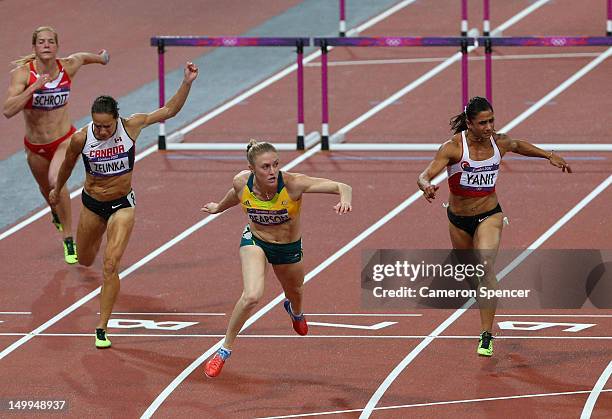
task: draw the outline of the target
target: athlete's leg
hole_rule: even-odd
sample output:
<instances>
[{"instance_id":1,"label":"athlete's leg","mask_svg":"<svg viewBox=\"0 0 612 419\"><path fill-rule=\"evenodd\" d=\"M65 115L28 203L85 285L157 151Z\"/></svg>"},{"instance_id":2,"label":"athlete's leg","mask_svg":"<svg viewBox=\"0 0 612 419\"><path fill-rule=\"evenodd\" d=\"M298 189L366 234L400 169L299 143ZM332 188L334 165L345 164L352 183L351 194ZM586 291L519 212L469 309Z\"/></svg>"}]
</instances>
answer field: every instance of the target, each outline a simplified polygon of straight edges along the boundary
<instances>
[{"instance_id":1,"label":"athlete's leg","mask_svg":"<svg viewBox=\"0 0 612 419\"><path fill-rule=\"evenodd\" d=\"M82 205L77 231L77 238L79 257L78 263L85 266L91 266L93 263L100 247L101 241L106 228L106 221L101 217L94 213L86 207Z\"/></svg>"},{"instance_id":2,"label":"athlete's leg","mask_svg":"<svg viewBox=\"0 0 612 419\"><path fill-rule=\"evenodd\" d=\"M135 220L135 207L121 209L114 213L109 219L107 225L107 245L104 253L103 266L103 273L104 281L102 287L100 301L100 318L97 328L105 330L120 288L119 273L119 265L124 252L128 244Z\"/></svg>"},{"instance_id":3,"label":"athlete's leg","mask_svg":"<svg viewBox=\"0 0 612 419\"><path fill-rule=\"evenodd\" d=\"M296 263L288 264L273 265L274 271L284 291L286 297L290 302L293 313L298 315L302 313L302 306L304 286L304 273L303 262L301 261Z\"/></svg>"},{"instance_id":4,"label":"athlete's leg","mask_svg":"<svg viewBox=\"0 0 612 419\"><path fill-rule=\"evenodd\" d=\"M263 249L258 246L252 245L240 247L240 257L242 269L243 285L243 291L241 296L235 305L230 319L223 346L231 350L236 337L240 330L263 295L267 262Z\"/></svg>"},{"instance_id":5,"label":"athlete's leg","mask_svg":"<svg viewBox=\"0 0 612 419\"><path fill-rule=\"evenodd\" d=\"M64 185L61 191L58 191L58 202L55 208L55 211L59 217L63 227L63 236L64 238L72 236L71 206L69 193L67 185ZM48 175L47 173L49 189L54 188L59 170L64 160L66 150L69 144L69 141L64 141L57 148L48 168Z\"/></svg>"},{"instance_id":6,"label":"athlete's leg","mask_svg":"<svg viewBox=\"0 0 612 419\"><path fill-rule=\"evenodd\" d=\"M477 227L474 237L474 247L477 251L479 261L485 265L485 276L479 280L479 287L485 287L493 290L497 288L497 281L494 266L501 238L503 225L503 213L497 213L490 216ZM488 299L481 298L479 301L482 331L492 331L496 308L497 303L496 299Z\"/></svg>"},{"instance_id":7,"label":"athlete's leg","mask_svg":"<svg viewBox=\"0 0 612 419\"><path fill-rule=\"evenodd\" d=\"M49 179L50 162L45 158L32 152L26 148L26 160L33 176L39 187L41 193L47 204L49 204L48 197L51 189Z\"/></svg>"}]
</instances>

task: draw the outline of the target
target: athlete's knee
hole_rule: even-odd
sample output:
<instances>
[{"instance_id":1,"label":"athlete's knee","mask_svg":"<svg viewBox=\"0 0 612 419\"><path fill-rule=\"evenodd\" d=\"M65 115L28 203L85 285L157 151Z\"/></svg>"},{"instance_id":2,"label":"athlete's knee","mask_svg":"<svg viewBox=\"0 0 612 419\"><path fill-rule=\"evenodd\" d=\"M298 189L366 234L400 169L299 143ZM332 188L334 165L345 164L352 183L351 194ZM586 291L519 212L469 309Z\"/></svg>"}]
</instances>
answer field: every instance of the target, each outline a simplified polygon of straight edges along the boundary
<instances>
[{"instance_id":1,"label":"athlete's knee","mask_svg":"<svg viewBox=\"0 0 612 419\"><path fill-rule=\"evenodd\" d=\"M241 298L243 306L247 308L251 309L258 305L259 302L262 296L262 292L251 291L253 292L248 292L244 291L241 297Z\"/></svg>"},{"instance_id":2,"label":"athlete's knee","mask_svg":"<svg viewBox=\"0 0 612 419\"><path fill-rule=\"evenodd\" d=\"M105 278L109 278L114 277L119 274L118 273L119 258L115 257L108 257L108 256L104 258L103 265L103 273Z\"/></svg>"}]
</instances>

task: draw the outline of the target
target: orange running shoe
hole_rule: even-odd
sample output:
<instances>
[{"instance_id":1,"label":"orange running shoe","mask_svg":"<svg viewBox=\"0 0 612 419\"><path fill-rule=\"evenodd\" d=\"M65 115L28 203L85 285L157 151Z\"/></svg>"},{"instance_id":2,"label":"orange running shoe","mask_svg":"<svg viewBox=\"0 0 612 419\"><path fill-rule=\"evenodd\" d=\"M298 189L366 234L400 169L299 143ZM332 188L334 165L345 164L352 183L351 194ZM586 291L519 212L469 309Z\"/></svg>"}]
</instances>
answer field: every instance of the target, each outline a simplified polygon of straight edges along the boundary
<instances>
[{"instance_id":1,"label":"orange running shoe","mask_svg":"<svg viewBox=\"0 0 612 419\"><path fill-rule=\"evenodd\" d=\"M225 362L231 355L231 351L221 347L215 354L212 358L205 363L204 370L206 376L210 378L216 377L220 374L222 369Z\"/></svg>"},{"instance_id":2,"label":"orange running shoe","mask_svg":"<svg viewBox=\"0 0 612 419\"><path fill-rule=\"evenodd\" d=\"M308 325L305 318L303 314L296 316L291 309L290 302L287 298L283 304L285 309L289 314L292 321L293 327L297 334L302 336L307 335L308 331Z\"/></svg>"}]
</instances>

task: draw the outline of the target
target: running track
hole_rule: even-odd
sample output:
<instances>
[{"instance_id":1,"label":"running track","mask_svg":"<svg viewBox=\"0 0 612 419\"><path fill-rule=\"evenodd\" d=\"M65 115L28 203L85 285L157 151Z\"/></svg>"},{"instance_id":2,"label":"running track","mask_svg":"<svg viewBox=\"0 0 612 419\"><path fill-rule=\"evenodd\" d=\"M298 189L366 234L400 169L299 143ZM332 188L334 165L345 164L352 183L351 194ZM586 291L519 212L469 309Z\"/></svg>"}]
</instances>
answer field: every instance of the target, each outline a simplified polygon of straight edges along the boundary
<instances>
[{"instance_id":1,"label":"running track","mask_svg":"<svg viewBox=\"0 0 612 419\"><path fill-rule=\"evenodd\" d=\"M32 314L0 314L0 359L6 381L0 398L67 398L72 417L106 416L135 417L154 412L156 417L261 417L330 412L343 417L358 417L381 384L404 358L453 313L429 309L420 316L391 316L405 312L380 310L376 316L347 316L373 312L361 309L359 281L362 248L446 248L448 243L444 209L445 187L434 205L418 199L332 263L333 255L415 193L415 178L427 161L355 161L345 157L373 157L384 153L312 153L292 170L347 181L355 190L354 213L338 219L333 213L334 197L308 196L304 205L304 242L307 273L327 262L332 264L312 278L306 288L306 306L310 321L368 326L387 320L397 324L378 330L315 326L307 339L294 336L281 306L264 307L280 293L272 277L262 301L262 315L245 332L223 374L214 381L205 379L199 367L175 388L166 388L180 373L219 341L225 330L228 314L240 292L237 240L245 219L236 209L220 216L125 277L116 312L167 314L117 314L112 317L123 325L140 320L198 322L178 331L114 328L113 350L95 352L90 334L97 314L97 299L91 299L47 327L43 333L9 352L5 349L98 287L101 269L68 268L59 260L48 219L39 220L0 242L3 258L0 311ZM612 317L567 317L563 321L597 325L572 335L553 329L538 333L503 331L493 359L479 359L474 354L478 312L468 310L422 350L388 386L375 404L374 417L487 417L509 411L527 417L579 417L602 373L604 380L591 417L610 416L612 401L604 372L612 359L609 344ZM223 195L233 174L243 166L242 153L222 153L224 159L203 159L200 153L155 153L140 161L133 180L138 197L138 221L122 265L127 269L202 219L198 205ZM522 249L532 244L611 175L608 155L588 155L604 159L572 161L575 174L566 177L542 162L511 160L505 163L498 188L503 208L511 220L502 242L505 249ZM605 121L610 100L601 87L610 73L609 59L512 130L512 135L549 142L609 141L604 125L588 121ZM456 64L405 96L403 104L391 106L360 125L346 137L353 141L377 139L380 132L420 142L445 138L444 121L457 111ZM504 64L494 92L499 129L589 62L575 59L541 63L528 61ZM332 133L359 117L372 106L434 67L430 64L411 67L404 72L397 67L360 68L359 90L335 75L332 122ZM249 108L237 106L188 135L187 140L219 136L229 126L228 140L277 132L294 133L288 117L286 126L258 116L292 108L292 79L281 80L249 100ZM608 214L611 195L607 187L541 244L541 248L609 248L612 223ZM598 21L594 8L557 1L534 12L504 34L560 33L561 7L578 22ZM368 30L373 34L399 34L399 24L426 12L425 2L416 2ZM532 2L494 7L494 28ZM612 315L612 310L533 312L535 321L551 321L543 315ZM436 13L441 34L454 34L456 22L453 14ZM317 67L311 67L306 92L317 92ZM312 93L308 120L318 121L316 96ZM335 52L330 56L341 61L349 53L365 56L364 50ZM572 117L579 108L590 116L578 124ZM473 65L473 81L481 80L480 63ZM421 17L409 26L417 31L427 19ZM523 88L511 82L515 76L529 81ZM300 155L283 152L285 163ZM590 32L588 26L575 29Z\"/></svg>"}]
</instances>

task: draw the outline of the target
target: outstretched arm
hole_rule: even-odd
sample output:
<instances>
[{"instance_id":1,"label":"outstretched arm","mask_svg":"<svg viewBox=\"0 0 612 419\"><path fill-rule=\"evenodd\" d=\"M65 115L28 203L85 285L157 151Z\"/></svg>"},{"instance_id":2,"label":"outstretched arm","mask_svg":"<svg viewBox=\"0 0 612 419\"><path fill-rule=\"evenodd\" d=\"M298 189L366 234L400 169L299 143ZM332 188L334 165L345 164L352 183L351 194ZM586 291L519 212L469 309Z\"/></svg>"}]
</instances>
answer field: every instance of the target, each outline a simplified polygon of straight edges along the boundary
<instances>
[{"instance_id":1,"label":"outstretched arm","mask_svg":"<svg viewBox=\"0 0 612 419\"><path fill-rule=\"evenodd\" d=\"M110 60L109 54L106 50L102 50L96 54L85 52L74 53L61 61L70 76L74 76L81 66L91 64L99 64L106 65Z\"/></svg>"},{"instance_id":2,"label":"outstretched arm","mask_svg":"<svg viewBox=\"0 0 612 419\"><path fill-rule=\"evenodd\" d=\"M125 120L125 124L131 137L135 139L139 134L142 129L152 124L160 122L174 117L182 108L186 100L190 90L192 82L198 77L198 69L195 64L188 62L185 67L184 74L184 78L182 84L174 95L165 105L165 106L147 114L143 113L133 115Z\"/></svg>"},{"instance_id":3,"label":"outstretched arm","mask_svg":"<svg viewBox=\"0 0 612 419\"><path fill-rule=\"evenodd\" d=\"M210 202L204 205L201 209L202 211L207 213L212 214L220 213L240 203L240 199L237 191L241 190L244 185L242 184L244 183L241 178L241 174L238 174L234 179L232 187L228 191L222 200L218 203L214 202Z\"/></svg>"},{"instance_id":4,"label":"outstretched arm","mask_svg":"<svg viewBox=\"0 0 612 419\"><path fill-rule=\"evenodd\" d=\"M301 174L292 174L291 181L291 189L297 191L300 195L303 193L321 193L336 194L340 196L340 201L334 207L335 212L340 215L350 212L352 209L352 188L347 184L323 178L316 178Z\"/></svg>"},{"instance_id":5,"label":"outstretched arm","mask_svg":"<svg viewBox=\"0 0 612 419\"><path fill-rule=\"evenodd\" d=\"M3 114L6 118L10 118L19 113L33 96L34 92L44 86L50 79L49 75L45 74L41 75L31 86L27 86L29 74L28 70L21 67L14 69L11 73L11 78L8 89L7 98L3 106Z\"/></svg>"},{"instance_id":6,"label":"outstretched arm","mask_svg":"<svg viewBox=\"0 0 612 419\"><path fill-rule=\"evenodd\" d=\"M418 186L423 192L425 198L428 202L432 202L435 197L436 192L440 186L431 184L431 180L437 176L450 162L451 159L456 151L456 144L451 140L444 143L438 150L434 158L423 172L419 176L417 182Z\"/></svg>"},{"instance_id":7,"label":"outstretched arm","mask_svg":"<svg viewBox=\"0 0 612 419\"><path fill-rule=\"evenodd\" d=\"M528 157L536 157L548 159L552 165L562 169L563 172L573 173L572 172L571 168L563 158L552 151L546 151L537 147L534 145L524 140L516 140L511 138L505 134L497 134L497 144L506 151L510 151Z\"/></svg>"},{"instance_id":8,"label":"outstretched arm","mask_svg":"<svg viewBox=\"0 0 612 419\"><path fill-rule=\"evenodd\" d=\"M85 143L86 133L82 131L78 131L72 135L69 146L68 146L64 160L59 170L56 181L49 194L49 201L52 206L56 205L59 193L62 189L72 172Z\"/></svg>"}]
</instances>

